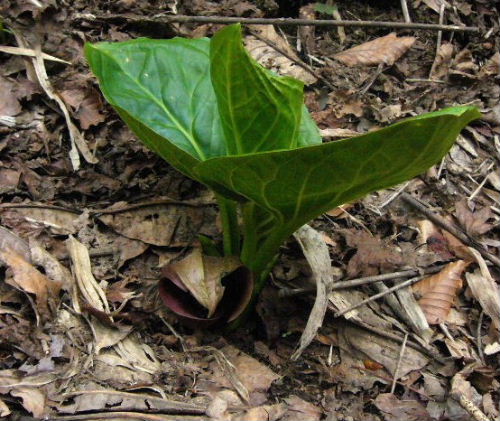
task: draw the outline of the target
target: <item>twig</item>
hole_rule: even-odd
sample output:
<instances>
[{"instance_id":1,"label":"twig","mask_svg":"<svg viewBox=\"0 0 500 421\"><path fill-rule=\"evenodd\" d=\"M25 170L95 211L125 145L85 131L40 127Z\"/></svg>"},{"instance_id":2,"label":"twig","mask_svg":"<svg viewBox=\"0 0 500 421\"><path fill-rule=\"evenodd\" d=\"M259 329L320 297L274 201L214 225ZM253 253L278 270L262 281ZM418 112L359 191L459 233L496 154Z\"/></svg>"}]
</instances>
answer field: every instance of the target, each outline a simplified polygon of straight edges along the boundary
<instances>
[{"instance_id":1,"label":"twig","mask_svg":"<svg viewBox=\"0 0 500 421\"><path fill-rule=\"evenodd\" d=\"M411 182L406 182L401 186L394 192L390 196L389 198L385 200L382 204L378 205L379 210L380 209L386 206L392 202L397 196L399 196L408 185Z\"/></svg>"},{"instance_id":2,"label":"twig","mask_svg":"<svg viewBox=\"0 0 500 421\"><path fill-rule=\"evenodd\" d=\"M339 317L355 309L368 303L376 300L399 289L409 286L419 281L425 277L423 276L416 276L418 277L411 278L388 289L372 296L347 308L335 313L333 317Z\"/></svg>"},{"instance_id":3,"label":"twig","mask_svg":"<svg viewBox=\"0 0 500 421\"><path fill-rule=\"evenodd\" d=\"M74 414L66 416L59 416L48 418L49 421L69 421L112 420L121 420L125 419L141 421L201 421L206 419L206 417L196 416L187 416L171 415L159 413L151 413L135 411L120 411L114 412L111 411L107 412L103 412L83 414Z\"/></svg>"},{"instance_id":4,"label":"twig","mask_svg":"<svg viewBox=\"0 0 500 421\"><path fill-rule=\"evenodd\" d=\"M429 79L432 79L432 76L434 72L437 62L437 60L442 41L442 32L443 31L439 30L437 35L436 48L435 58L431 67L429 74ZM439 18L439 24L443 25L444 20L444 15L445 5L444 1L441 5L440 9Z\"/></svg>"},{"instance_id":5,"label":"twig","mask_svg":"<svg viewBox=\"0 0 500 421\"><path fill-rule=\"evenodd\" d=\"M404 338L397 335L388 331L381 330L380 328L376 328L360 320L352 319L348 319L347 321L359 327L375 334L382 337L392 340L398 343L403 343ZM406 345L416 350L429 356L438 362L443 364L447 361L433 349L429 346L423 346L422 344L418 343L408 340Z\"/></svg>"},{"instance_id":6,"label":"twig","mask_svg":"<svg viewBox=\"0 0 500 421\"><path fill-rule=\"evenodd\" d=\"M69 392L63 393L63 397L69 397L81 395L107 395L133 399L142 399L156 404L161 405L162 411L172 411L172 414L201 415L205 414L206 408L195 404L179 401L171 400L156 396L140 393L127 392L116 390L78 390Z\"/></svg>"},{"instance_id":7,"label":"twig","mask_svg":"<svg viewBox=\"0 0 500 421\"><path fill-rule=\"evenodd\" d=\"M409 15L408 5L407 4L406 0L401 0L401 6L404 18L406 23L411 23L411 19ZM442 23L441 21L440 23Z\"/></svg>"},{"instance_id":8,"label":"twig","mask_svg":"<svg viewBox=\"0 0 500 421\"><path fill-rule=\"evenodd\" d=\"M476 342L478 350L479 355L482 362L485 363L484 353L482 348L481 329L482 324L484 316L484 310L481 310L479 317L476 333Z\"/></svg>"},{"instance_id":9,"label":"twig","mask_svg":"<svg viewBox=\"0 0 500 421\"><path fill-rule=\"evenodd\" d=\"M477 421L491 421L491 419L484 414L475 404L462 394L459 398L458 401L462 407L464 409Z\"/></svg>"},{"instance_id":10,"label":"twig","mask_svg":"<svg viewBox=\"0 0 500 421\"><path fill-rule=\"evenodd\" d=\"M321 81L332 90L335 90L335 86L315 71L309 66L293 57L274 43L266 38L261 36L254 31L250 30L249 29L249 33L256 38L275 50L276 51L312 75L317 79Z\"/></svg>"},{"instance_id":11,"label":"twig","mask_svg":"<svg viewBox=\"0 0 500 421\"><path fill-rule=\"evenodd\" d=\"M378 275L353 279L351 280L334 282L332 286L332 290L346 289L387 280L392 280L426 274L433 274L438 272L443 269L444 265L438 265L421 270L417 269L413 269L402 271ZM307 288L284 289L280 290L279 295L281 297L285 297L307 293L315 291L315 287Z\"/></svg>"},{"instance_id":12,"label":"twig","mask_svg":"<svg viewBox=\"0 0 500 421\"><path fill-rule=\"evenodd\" d=\"M173 23L198 23L231 24L235 23L248 24L264 24L279 25L302 26L331 26L336 27L340 26L363 27L382 27L398 29L416 29L436 31L435 30L465 32L479 32L479 28L463 26L417 23L410 23L379 21L336 20L316 20L284 18L247 18L239 17L207 16L165 15L149 17L114 15L104 15L76 14L74 18L89 21L101 20L106 21L119 21Z\"/></svg>"},{"instance_id":13,"label":"twig","mask_svg":"<svg viewBox=\"0 0 500 421\"><path fill-rule=\"evenodd\" d=\"M495 265L500 266L500 259L487 251L483 246L473 239L471 238L464 232L446 221L440 216L431 211L430 209L407 193L403 192L400 197L408 204L420 212L436 225L452 234L465 244L476 249L483 257Z\"/></svg>"},{"instance_id":14,"label":"twig","mask_svg":"<svg viewBox=\"0 0 500 421\"><path fill-rule=\"evenodd\" d=\"M401 345L400 351L398 359L394 373L393 380L390 393L394 394L397 381L401 364L405 351L408 338L408 333L406 333L402 344Z\"/></svg>"}]
</instances>

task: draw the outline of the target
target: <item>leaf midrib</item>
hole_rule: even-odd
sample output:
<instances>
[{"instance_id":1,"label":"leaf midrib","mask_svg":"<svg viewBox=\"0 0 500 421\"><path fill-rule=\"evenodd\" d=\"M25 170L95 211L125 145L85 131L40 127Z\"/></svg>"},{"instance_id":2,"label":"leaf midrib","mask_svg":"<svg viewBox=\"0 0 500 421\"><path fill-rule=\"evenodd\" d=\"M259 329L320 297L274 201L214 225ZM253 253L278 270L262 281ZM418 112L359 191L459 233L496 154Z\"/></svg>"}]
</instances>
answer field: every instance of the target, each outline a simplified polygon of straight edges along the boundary
<instances>
[{"instance_id":1,"label":"leaf midrib","mask_svg":"<svg viewBox=\"0 0 500 421\"><path fill-rule=\"evenodd\" d=\"M149 98L161 108L174 124L174 125L185 137L189 142L201 160L206 160L206 156L200 148L196 142L192 133L188 132L178 120L170 111L165 105L165 104L152 94L152 92L144 87L141 83L126 71L122 66L119 61L114 58L113 55L102 49L96 48L98 50L104 55L116 63L123 73L127 77L138 85L138 86L146 95ZM114 100L110 102L115 105L119 106ZM151 128L152 130L156 131L152 126ZM139 118L136 115L135 118Z\"/></svg>"}]
</instances>

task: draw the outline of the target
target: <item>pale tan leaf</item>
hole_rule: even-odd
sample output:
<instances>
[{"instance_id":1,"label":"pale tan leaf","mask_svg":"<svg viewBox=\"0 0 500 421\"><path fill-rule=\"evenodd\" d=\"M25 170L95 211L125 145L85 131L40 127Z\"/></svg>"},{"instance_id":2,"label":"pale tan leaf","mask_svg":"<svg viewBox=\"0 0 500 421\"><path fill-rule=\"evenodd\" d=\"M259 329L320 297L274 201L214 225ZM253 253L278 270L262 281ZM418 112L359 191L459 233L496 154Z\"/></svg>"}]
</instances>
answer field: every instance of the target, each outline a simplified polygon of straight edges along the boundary
<instances>
[{"instance_id":1,"label":"pale tan leaf","mask_svg":"<svg viewBox=\"0 0 500 421\"><path fill-rule=\"evenodd\" d=\"M92 274L90 258L87 248L72 236L70 235L66 243L67 248L73 264L73 268L79 291L88 303L89 305L102 312L109 313L110 311L109 305L105 293Z\"/></svg>"},{"instance_id":2,"label":"pale tan leaf","mask_svg":"<svg viewBox=\"0 0 500 421\"><path fill-rule=\"evenodd\" d=\"M497 330L498 338L500 335L500 290L498 285L492 277L485 261L478 251L472 248L469 248L479 266L479 271L476 270L475 272L466 274L467 283L473 295L480 304L485 313L491 318L493 324Z\"/></svg>"},{"instance_id":3,"label":"pale tan leaf","mask_svg":"<svg viewBox=\"0 0 500 421\"><path fill-rule=\"evenodd\" d=\"M450 68L454 51L454 47L452 43L443 43L439 48L436 55L434 62L431 69L430 75L430 79L434 80L443 78L449 74Z\"/></svg>"},{"instance_id":4,"label":"pale tan leaf","mask_svg":"<svg viewBox=\"0 0 500 421\"><path fill-rule=\"evenodd\" d=\"M321 234L308 225L303 225L294 235L300 246L311 268L316 286L316 298L305 328L301 336L299 344L291 359L296 361L308 345L312 342L323 322L328 304L328 298L332 289L333 279L331 268L331 261L328 248Z\"/></svg>"},{"instance_id":5,"label":"pale tan leaf","mask_svg":"<svg viewBox=\"0 0 500 421\"><path fill-rule=\"evenodd\" d=\"M215 257L202 255L201 249L197 248L189 255L180 261L170 264L168 268L170 278L177 276L183 284L200 304L208 310L208 318L213 316L218 305L223 296L225 288L223 286L221 281L223 277L237 269L241 264L238 258L232 256L224 257Z\"/></svg>"},{"instance_id":6,"label":"pale tan leaf","mask_svg":"<svg viewBox=\"0 0 500 421\"><path fill-rule=\"evenodd\" d=\"M40 419L44 417L46 408L45 407L46 401L46 397L42 390L38 388L26 387L20 387L10 392L13 396L21 398L23 407L29 412L32 413L35 418Z\"/></svg>"},{"instance_id":7,"label":"pale tan leaf","mask_svg":"<svg viewBox=\"0 0 500 421\"><path fill-rule=\"evenodd\" d=\"M36 295L36 303L37 309L41 317L46 321L51 315L51 308L55 309L61 287L60 283L52 281L39 271L30 263L25 260L21 255L15 252L0 251L0 260L4 261L10 268L13 274L13 279L6 279L6 282L28 293Z\"/></svg>"},{"instance_id":8,"label":"pale tan leaf","mask_svg":"<svg viewBox=\"0 0 500 421\"><path fill-rule=\"evenodd\" d=\"M415 400L399 400L393 393L384 393L378 395L374 402L375 406L381 411L386 421L397 421L401 420L414 421L432 421L431 417L423 405L419 402Z\"/></svg>"},{"instance_id":9,"label":"pale tan leaf","mask_svg":"<svg viewBox=\"0 0 500 421\"><path fill-rule=\"evenodd\" d=\"M424 313L429 324L438 324L444 322L453 304L459 290L462 286L462 275L465 269L470 263L466 261L460 260L448 264L438 273L424 279L413 285L413 291L421 296L419 303Z\"/></svg>"},{"instance_id":10,"label":"pale tan leaf","mask_svg":"<svg viewBox=\"0 0 500 421\"><path fill-rule=\"evenodd\" d=\"M93 317L92 320L92 328L95 338L95 353L98 354L101 349L110 347L115 345L124 339L131 331L133 327L132 326L124 327L120 329L112 328L101 323Z\"/></svg>"},{"instance_id":11,"label":"pale tan leaf","mask_svg":"<svg viewBox=\"0 0 500 421\"><path fill-rule=\"evenodd\" d=\"M459 201L456 205L456 216L458 220L465 229L468 234L472 236L477 236L485 233L492 229L493 225L487 222L493 215L491 209L488 207L481 208L483 209L471 211L468 206L466 199Z\"/></svg>"},{"instance_id":12,"label":"pale tan leaf","mask_svg":"<svg viewBox=\"0 0 500 421\"><path fill-rule=\"evenodd\" d=\"M11 412L9 408L1 398L0 400L0 417L7 417Z\"/></svg>"},{"instance_id":13,"label":"pale tan leaf","mask_svg":"<svg viewBox=\"0 0 500 421\"><path fill-rule=\"evenodd\" d=\"M59 234L64 235L73 234L77 231L80 214L62 209L56 209L48 207L39 207L37 208L24 208L10 209L4 212L10 217L12 215L16 216L17 215L23 219L35 225L39 225L47 227L55 234Z\"/></svg>"},{"instance_id":14,"label":"pale tan leaf","mask_svg":"<svg viewBox=\"0 0 500 421\"><path fill-rule=\"evenodd\" d=\"M36 53L33 49L17 47L10 46L0 45L0 52L13 55L18 55L30 57L35 57ZM67 61L50 55L42 52L41 55L44 60L52 61L61 63L70 65L71 63Z\"/></svg>"},{"instance_id":15,"label":"pale tan leaf","mask_svg":"<svg viewBox=\"0 0 500 421\"><path fill-rule=\"evenodd\" d=\"M387 35L362 44L334 55L334 58L346 65L350 66L363 65L379 65L377 64L392 65L416 42L416 37L397 37L396 33L391 33Z\"/></svg>"},{"instance_id":16,"label":"pale tan leaf","mask_svg":"<svg viewBox=\"0 0 500 421\"><path fill-rule=\"evenodd\" d=\"M0 251L5 252L12 251L19 255L25 260L29 262L30 260L30 252L28 243L26 241L10 230L0 225Z\"/></svg>"},{"instance_id":17,"label":"pale tan leaf","mask_svg":"<svg viewBox=\"0 0 500 421\"><path fill-rule=\"evenodd\" d=\"M129 335L114 346L114 350L132 367L136 370L150 374L154 374L160 370L161 365L156 357L154 352L148 345L139 342L138 336Z\"/></svg>"},{"instance_id":18,"label":"pale tan leaf","mask_svg":"<svg viewBox=\"0 0 500 421\"><path fill-rule=\"evenodd\" d=\"M295 52L286 40L278 34L272 25L251 25L250 28L261 37L275 45L282 51L295 60L292 60L264 42L251 35L244 38L246 48L252 57L262 65L267 68L272 70L281 75L294 77L302 81L306 84L310 84L316 82L316 77L311 74L295 63L301 61Z\"/></svg>"}]
</instances>

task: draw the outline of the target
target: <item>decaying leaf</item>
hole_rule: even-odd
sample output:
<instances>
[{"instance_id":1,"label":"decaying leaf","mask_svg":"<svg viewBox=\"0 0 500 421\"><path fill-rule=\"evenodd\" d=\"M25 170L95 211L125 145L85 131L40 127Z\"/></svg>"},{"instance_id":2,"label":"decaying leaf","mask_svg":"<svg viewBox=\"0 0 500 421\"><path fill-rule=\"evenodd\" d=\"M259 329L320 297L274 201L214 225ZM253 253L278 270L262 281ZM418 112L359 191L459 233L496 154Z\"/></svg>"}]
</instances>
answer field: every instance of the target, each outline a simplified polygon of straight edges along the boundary
<instances>
[{"instance_id":1,"label":"decaying leaf","mask_svg":"<svg viewBox=\"0 0 500 421\"><path fill-rule=\"evenodd\" d=\"M470 250L479 265L479 270L477 270L473 273L467 273L466 275L467 283L473 295L480 304L485 313L491 318L493 324L497 330L497 335L500 335L500 290L497 284L491 275L486 263L483 258L477 250L470 248Z\"/></svg>"},{"instance_id":2,"label":"decaying leaf","mask_svg":"<svg viewBox=\"0 0 500 421\"><path fill-rule=\"evenodd\" d=\"M68 240L66 240L66 245L71 258L78 287L80 292L90 306L102 312L109 313L110 311L109 305L105 293L92 274L91 264L89 254L86 247L72 236L69 236Z\"/></svg>"},{"instance_id":3,"label":"decaying leaf","mask_svg":"<svg viewBox=\"0 0 500 421\"><path fill-rule=\"evenodd\" d=\"M382 64L392 66L416 41L416 37L397 37L396 33L391 33L387 35L359 45L334 55L335 59L348 66L365 65L375 65Z\"/></svg>"},{"instance_id":4,"label":"decaying leaf","mask_svg":"<svg viewBox=\"0 0 500 421\"><path fill-rule=\"evenodd\" d=\"M39 206L39 208L23 208L9 209L3 212L10 217L12 216L19 216L23 219L33 224L47 227L55 234L67 235L76 233L78 228L78 223L81 217L78 213L56 208Z\"/></svg>"},{"instance_id":5,"label":"decaying leaf","mask_svg":"<svg viewBox=\"0 0 500 421\"><path fill-rule=\"evenodd\" d=\"M477 236L485 233L492 229L493 225L487 222L493 215L491 210L488 206L474 212L469 209L467 204L467 200L461 200L456 205L456 216L458 220L465 229L468 234L472 236Z\"/></svg>"},{"instance_id":6,"label":"decaying leaf","mask_svg":"<svg viewBox=\"0 0 500 421\"><path fill-rule=\"evenodd\" d=\"M453 43L443 43L439 48L436 55L434 62L431 69L430 75L430 79L436 80L437 79L441 79L447 76L450 70L454 49Z\"/></svg>"},{"instance_id":7,"label":"decaying leaf","mask_svg":"<svg viewBox=\"0 0 500 421\"><path fill-rule=\"evenodd\" d=\"M26 241L10 230L0 225L0 252L8 252L12 251L21 256L25 260L29 262L31 261L29 245Z\"/></svg>"},{"instance_id":8,"label":"decaying leaf","mask_svg":"<svg viewBox=\"0 0 500 421\"><path fill-rule=\"evenodd\" d=\"M40 388L26 387L20 387L11 391L11 395L21 398L23 407L29 412L32 413L35 418L39 419L43 419L46 411L46 397L44 392Z\"/></svg>"},{"instance_id":9,"label":"decaying leaf","mask_svg":"<svg viewBox=\"0 0 500 421\"><path fill-rule=\"evenodd\" d=\"M251 25L250 28L261 37L274 45L296 61L295 62L288 58L272 47L254 36L250 35L245 38L245 44L248 51L252 57L265 67L272 70L281 75L294 77L302 81L306 84L311 84L316 82L316 77L295 63L301 60L286 40L278 34L272 25Z\"/></svg>"},{"instance_id":10,"label":"decaying leaf","mask_svg":"<svg viewBox=\"0 0 500 421\"><path fill-rule=\"evenodd\" d=\"M27 261L19 254L13 251L0 251L0 259L9 266L13 274L13 278L5 280L7 283L28 293L36 295L36 304L38 312L44 320L49 319L53 311L57 306L59 292L61 288L61 283L50 279L35 268L32 264Z\"/></svg>"},{"instance_id":11,"label":"decaying leaf","mask_svg":"<svg viewBox=\"0 0 500 421\"><path fill-rule=\"evenodd\" d=\"M376 406L383 414L386 421L398 421L402 420L413 421L431 421L432 419L423 405L419 402L415 400L399 400L393 393L385 393L378 395L374 402Z\"/></svg>"},{"instance_id":12,"label":"decaying leaf","mask_svg":"<svg viewBox=\"0 0 500 421\"><path fill-rule=\"evenodd\" d=\"M120 212L104 214L99 217L102 222L112 228L117 232L129 238L139 240L145 243L160 246L183 247L190 245L194 240L197 234L205 223L208 223L209 215L204 211L204 207L182 206L151 205ZM215 228L215 224L211 224L211 226Z\"/></svg>"},{"instance_id":13,"label":"decaying leaf","mask_svg":"<svg viewBox=\"0 0 500 421\"><path fill-rule=\"evenodd\" d=\"M292 356L292 360L297 360L306 347L312 342L319 329L322 325L328 304L329 299L329 295L332 289L333 279L331 268L331 261L328 248L321 234L306 224L298 230L294 235L300 246L311 268L317 291L314 305L309 317L306 327L302 333L299 345L297 349Z\"/></svg>"},{"instance_id":14,"label":"decaying leaf","mask_svg":"<svg viewBox=\"0 0 500 421\"><path fill-rule=\"evenodd\" d=\"M193 252L183 259L169 265L162 270L164 276L174 282L178 287L187 289L200 304L208 310L207 318L209 318L213 316L218 305L223 296L225 288L221 281L223 277L237 269L242 264L237 257L215 257L202 255L201 249L195 248Z\"/></svg>"},{"instance_id":15,"label":"decaying leaf","mask_svg":"<svg viewBox=\"0 0 500 421\"><path fill-rule=\"evenodd\" d=\"M462 275L469 262L463 260L459 260L448 264L445 268L438 273L424 279L413 285L413 291L422 297L418 301L423 310L429 324L438 324L444 322L453 304L459 290L462 286Z\"/></svg>"}]
</instances>

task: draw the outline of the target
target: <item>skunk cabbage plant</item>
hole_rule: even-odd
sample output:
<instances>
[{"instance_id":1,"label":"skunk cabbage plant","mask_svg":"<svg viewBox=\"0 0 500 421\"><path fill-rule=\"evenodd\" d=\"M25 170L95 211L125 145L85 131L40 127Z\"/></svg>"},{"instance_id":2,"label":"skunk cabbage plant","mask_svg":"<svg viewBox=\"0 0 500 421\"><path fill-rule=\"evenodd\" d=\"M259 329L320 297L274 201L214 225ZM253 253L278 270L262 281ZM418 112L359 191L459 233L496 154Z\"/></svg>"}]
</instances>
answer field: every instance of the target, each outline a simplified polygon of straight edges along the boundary
<instances>
[{"instance_id":1,"label":"skunk cabbage plant","mask_svg":"<svg viewBox=\"0 0 500 421\"><path fill-rule=\"evenodd\" d=\"M86 56L105 97L140 140L179 171L213 189L220 207L223 230L223 249L226 256L237 256L253 272L255 279L254 295L260 290L274 262L281 244L299 227L328 210L377 190L392 186L419 175L443 158L464 126L481 116L476 108L468 106L453 107L407 119L385 128L353 138L323 143L317 127L304 104L303 83L291 77L279 76L263 67L250 57L243 45L240 24L225 27L211 38L193 39L176 38L167 40L139 39L126 42L86 44Z\"/></svg>"}]
</instances>

